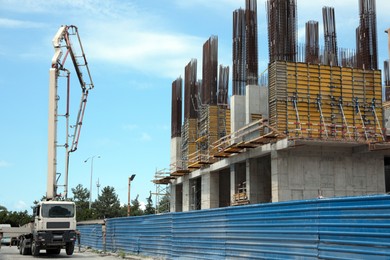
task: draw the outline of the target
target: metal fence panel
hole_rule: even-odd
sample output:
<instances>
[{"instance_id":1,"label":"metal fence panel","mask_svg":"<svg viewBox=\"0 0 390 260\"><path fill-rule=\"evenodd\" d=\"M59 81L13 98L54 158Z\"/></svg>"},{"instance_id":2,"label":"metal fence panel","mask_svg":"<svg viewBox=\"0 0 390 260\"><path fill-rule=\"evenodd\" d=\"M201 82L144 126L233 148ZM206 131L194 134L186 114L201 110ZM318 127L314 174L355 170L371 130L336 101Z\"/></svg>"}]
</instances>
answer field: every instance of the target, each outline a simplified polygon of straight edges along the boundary
<instances>
[{"instance_id":1,"label":"metal fence panel","mask_svg":"<svg viewBox=\"0 0 390 260\"><path fill-rule=\"evenodd\" d=\"M147 255L157 255L165 257L170 257L170 253L172 245L171 242L172 214L163 214L161 215L154 215L135 217L130 217L109 219L106 221L107 229L106 227L107 233L106 237L107 241L107 250L114 251L121 251L138 254Z\"/></svg>"},{"instance_id":2,"label":"metal fence panel","mask_svg":"<svg viewBox=\"0 0 390 260\"><path fill-rule=\"evenodd\" d=\"M79 224L78 223L77 228L80 232L80 241L81 245L87 246L96 249L103 250L103 242L102 229L102 225L100 224Z\"/></svg>"},{"instance_id":3,"label":"metal fence panel","mask_svg":"<svg viewBox=\"0 0 390 260\"><path fill-rule=\"evenodd\" d=\"M226 227L226 209L218 209L186 212L178 213L173 213L172 244L172 255L173 259L225 259Z\"/></svg>"},{"instance_id":4,"label":"metal fence panel","mask_svg":"<svg viewBox=\"0 0 390 260\"><path fill-rule=\"evenodd\" d=\"M121 251L170 259L390 259L390 195L376 195L371 196L319 199L252 205L197 211L135 217L115 218L106 220L106 243L108 251ZM102 249L101 225L79 225L82 245Z\"/></svg>"},{"instance_id":5,"label":"metal fence panel","mask_svg":"<svg viewBox=\"0 0 390 260\"><path fill-rule=\"evenodd\" d=\"M318 200L319 216L319 233L320 241L318 250L320 258L325 259L390 259L390 209L389 196L365 196L367 197L345 198L337 198Z\"/></svg>"},{"instance_id":6,"label":"metal fence panel","mask_svg":"<svg viewBox=\"0 0 390 260\"><path fill-rule=\"evenodd\" d=\"M300 257L308 259L317 257L318 228L316 201L312 201L288 202L263 204L230 208L227 211L227 222L226 253L228 258L235 259L239 258L286 259L290 259Z\"/></svg>"}]
</instances>

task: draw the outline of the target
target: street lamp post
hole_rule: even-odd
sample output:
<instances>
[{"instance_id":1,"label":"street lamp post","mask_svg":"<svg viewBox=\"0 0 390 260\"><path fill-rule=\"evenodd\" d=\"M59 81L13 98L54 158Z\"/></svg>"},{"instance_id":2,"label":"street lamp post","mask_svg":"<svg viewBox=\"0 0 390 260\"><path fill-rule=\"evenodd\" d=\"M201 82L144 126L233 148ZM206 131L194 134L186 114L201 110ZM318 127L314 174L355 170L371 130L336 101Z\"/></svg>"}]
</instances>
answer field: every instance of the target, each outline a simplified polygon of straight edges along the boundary
<instances>
[{"instance_id":1,"label":"street lamp post","mask_svg":"<svg viewBox=\"0 0 390 260\"><path fill-rule=\"evenodd\" d=\"M89 209L91 209L92 199L92 184L93 168L93 161L95 157L100 158L100 156L99 155L95 155L93 156L88 158L83 162L85 163L90 159L91 159L91 163L90 178L90 192L89 205Z\"/></svg>"},{"instance_id":2,"label":"street lamp post","mask_svg":"<svg viewBox=\"0 0 390 260\"><path fill-rule=\"evenodd\" d=\"M127 216L130 216L130 192L131 182L135 177L136 175L134 174L130 176L128 182L128 203Z\"/></svg>"}]
</instances>

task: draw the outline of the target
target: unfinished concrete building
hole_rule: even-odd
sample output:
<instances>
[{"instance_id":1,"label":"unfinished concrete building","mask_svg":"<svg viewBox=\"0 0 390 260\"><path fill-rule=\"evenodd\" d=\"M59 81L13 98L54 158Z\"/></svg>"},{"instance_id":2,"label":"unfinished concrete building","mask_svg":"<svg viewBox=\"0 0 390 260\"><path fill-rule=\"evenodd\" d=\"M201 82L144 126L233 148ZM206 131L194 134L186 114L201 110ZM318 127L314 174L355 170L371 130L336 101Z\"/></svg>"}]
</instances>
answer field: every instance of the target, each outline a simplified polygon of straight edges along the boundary
<instances>
[{"instance_id":1,"label":"unfinished concrete building","mask_svg":"<svg viewBox=\"0 0 390 260\"><path fill-rule=\"evenodd\" d=\"M312 31L313 39L308 39L313 48L309 53L313 56L307 63L296 62L295 43L286 41L284 46L270 50L270 61L268 69L268 87L261 87L256 84L247 84L244 90L240 90L239 83L235 94L230 97L230 110L217 104L198 104L194 127L192 131L187 127L182 127L181 140L189 140L190 133L194 134L193 143L193 156L189 154L189 150L173 148L171 175L165 179L171 185L171 211L175 212L222 207L237 205L308 199L323 197L350 196L390 192L390 148L383 130L384 120L382 97L381 71L372 69L366 70L350 66L336 66L338 62L335 57L330 57L328 64L316 62L317 30L314 25ZM268 4L269 9L269 23L281 23L277 26L269 24L270 34L278 36L273 30L280 30L279 26L285 26L280 21L292 20L292 12L284 12L284 19L282 10L295 11L295 1L282 1L270 0ZM248 56L240 54L248 52L245 46L239 55L233 55L233 64L242 64ZM276 43L277 37L269 40ZM236 82L240 83L241 79L236 78ZM290 32L292 37L297 32ZM241 61L234 61L240 56ZM180 160L186 161L181 165ZM286 6L287 2L293 5Z\"/></svg>"}]
</instances>

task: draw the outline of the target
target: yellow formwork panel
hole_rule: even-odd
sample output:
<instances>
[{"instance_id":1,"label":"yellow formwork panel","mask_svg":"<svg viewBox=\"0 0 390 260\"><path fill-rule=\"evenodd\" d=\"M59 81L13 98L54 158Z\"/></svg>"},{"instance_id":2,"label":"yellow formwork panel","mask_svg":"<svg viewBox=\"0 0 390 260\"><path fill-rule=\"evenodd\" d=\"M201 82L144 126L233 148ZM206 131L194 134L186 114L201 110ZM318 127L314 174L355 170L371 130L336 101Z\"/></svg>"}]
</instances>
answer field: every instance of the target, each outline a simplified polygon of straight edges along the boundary
<instances>
[{"instance_id":1,"label":"yellow formwork panel","mask_svg":"<svg viewBox=\"0 0 390 260\"><path fill-rule=\"evenodd\" d=\"M333 67L322 65L310 65L303 63L277 62L269 67L270 83L270 123L280 131L287 133L291 137L329 138L342 139L358 139L367 136L373 141L380 133L382 125L382 117L381 102L382 98L381 89L381 71L367 71L350 68ZM280 81L276 75L285 74ZM374 115L372 107L373 103L376 115ZM293 100L297 103L295 108Z\"/></svg>"}]
</instances>

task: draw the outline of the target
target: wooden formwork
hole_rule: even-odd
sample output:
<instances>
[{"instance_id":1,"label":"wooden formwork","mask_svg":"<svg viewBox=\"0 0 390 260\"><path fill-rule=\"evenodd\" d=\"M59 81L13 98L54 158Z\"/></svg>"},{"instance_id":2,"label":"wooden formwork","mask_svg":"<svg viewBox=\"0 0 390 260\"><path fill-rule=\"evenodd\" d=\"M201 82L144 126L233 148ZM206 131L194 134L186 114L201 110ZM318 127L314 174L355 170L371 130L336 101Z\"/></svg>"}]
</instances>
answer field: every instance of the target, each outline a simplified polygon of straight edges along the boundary
<instances>
[{"instance_id":1,"label":"wooden formwork","mask_svg":"<svg viewBox=\"0 0 390 260\"><path fill-rule=\"evenodd\" d=\"M376 70L365 70L303 63L281 62L275 62L269 65L269 99L270 125L292 138L305 138L359 141L384 141L382 127L382 105L381 72Z\"/></svg>"},{"instance_id":2,"label":"wooden formwork","mask_svg":"<svg viewBox=\"0 0 390 260\"><path fill-rule=\"evenodd\" d=\"M187 163L189 155L194 153L197 150L196 143L198 129L197 124L197 119L195 118L191 118L189 119L185 119L185 121L182 128L182 154L183 168L186 169L188 165Z\"/></svg>"}]
</instances>

